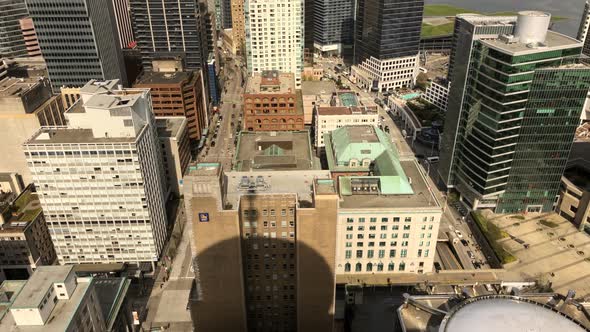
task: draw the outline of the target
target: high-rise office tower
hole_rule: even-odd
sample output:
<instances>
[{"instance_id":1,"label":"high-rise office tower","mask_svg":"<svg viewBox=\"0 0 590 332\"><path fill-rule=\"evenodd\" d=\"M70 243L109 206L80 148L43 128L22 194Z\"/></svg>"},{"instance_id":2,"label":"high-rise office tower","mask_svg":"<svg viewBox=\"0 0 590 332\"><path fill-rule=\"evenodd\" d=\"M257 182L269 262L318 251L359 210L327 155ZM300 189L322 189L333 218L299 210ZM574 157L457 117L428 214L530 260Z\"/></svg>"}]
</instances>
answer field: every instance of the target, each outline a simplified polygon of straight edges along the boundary
<instances>
[{"instance_id":1,"label":"high-rise office tower","mask_svg":"<svg viewBox=\"0 0 590 332\"><path fill-rule=\"evenodd\" d=\"M550 14L525 10L516 17L484 18L480 16L460 15L457 19L452 67L453 69L449 103L442 142L439 170L443 182L459 191L462 201L472 208L491 208L501 213L551 211L556 197L580 116L590 85L590 68L578 62L583 44L576 39L548 30ZM485 34L485 38L477 38L478 34Z\"/></svg>"},{"instance_id":2,"label":"high-rise office tower","mask_svg":"<svg viewBox=\"0 0 590 332\"><path fill-rule=\"evenodd\" d=\"M406 86L412 86L418 73L419 61L419 45L424 4L424 0L357 0L354 58L354 65L351 70L352 75L363 88L375 91L385 91Z\"/></svg>"},{"instance_id":3,"label":"high-rise office tower","mask_svg":"<svg viewBox=\"0 0 590 332\"><path fill-rule=\"evenodd\" d=\"M313 22L312 32L313 38L313 46L315 50L323 55L340 55L344 53L344 47L348 52L346 53L351 53L354 39L353 37L354 31L354 1L351 0L343 1L318 0L313 2L313 10L312 14ZM306 28L305 35L309 34L307 22L308 13L307 2L306 5Z\"/></svg>"},{"instance_id":4,"label":"high-rise office tower","mask_svg":"<svg viewBox=\"0 0 590 332\"><path fill-rule=\"evenodd\" d=\"M261 1L246 1L244 5L246 33L246 55L249 74L270 70L293 73L295 77L295 85L298 90L301 86L301 74L303 70L304 16L304 0L265 0Z\"/></svg>"},{"instance_id":5,"label":"high-rise office tower","mask_svg":"<svg viewBox=\"0 0 590 332\"><path fill-rule=\"evenodd\" d=\"M25 44L28 56L34 57L41 56L41 52L33 22L33 20L29 17L25 17L27 18L20 19L19 22L22 34L25 41Z\"/></svg>"},{"instance_id":6,"label":"high-rise office tower","mask_svg":"<svg viewBox=\"0 0 590 332\"><path fill-rule=\"evenodd\" d=\"M25 155L37 189L60 264L129 262L130 263L157 262L166 238L165 187L160 147L151 110L151 98L148 89L117 89L117 80L102 82L90 81L80 91L81 99L66 112L68 127L43 127L24 144Z\"/></svg>"},{"instance_id":7,"label":"high-rise office tower","mask_svg":"<svg viewBox=\"0 0 590 332\"><path fill-rule=\"evenodd\" d=\"M121 48L129 48L131 44L135 39L134 38L131 20L129 0L113 0L114 16L116 22L119 39Z\"/></svg>"},{"instance_id":8,"label":"high-rise office tower","mask_svg":"<svg viewBox=\"0 0 590 332\"><path fill-rule=\"evenodd\" d=\"M58 91L63 86L81 87L91 79L119 79L122 84L126 84L126 74L114 17L112 2L99 0L28 0L27 5L30 15L33 19L40 47L47 65L47 69L53 90Z\"/></svg>"},{"instance_id":9,"label":"high-rise office tower","mask_svg":"<svg viewBox=\"0 0 590 332\"><path fill-rule=\"evenodd\" d=\"M334 314L336 231L338 196L330 172L312 169L313 161L307 132L260 133L243 133L240 137L235 170L225 173L218 164L198 164L189 168L184 184L187 219L191 224L193 263L200 293L191 311L200 319L195 319L196 330L211 331L332 331Z\"/></svg>"},{"instance_id":10,"label":"high-rise office tower","mask_svg":"<svg viewBox=\"0 0 590 332\"><path fill-rule=\"evenodd\" d=\"M231 0L221 0L221 21L222 19L221 27L224 29L231 29L232 27L232 19L231 4Z\"/></svg>"},{"instance_id":11,"label":"high-rise office tower","mask_svg":"<svg viewBox=\"0 0 590 332\"><path fill-rule=\"evenodd\" d=\"M23 56L27 55L25 44L20 27L19 20L22 18L27 17L28 13L25 2L25 0L0 0L0 57L9 58Z\"/></svg>"},{"instance_id":12,"label":"high-rise office tower","mask_svg":"<svg viewBox=\"0 0 590 332\"><path fill-rule=\"evenodd\" d=\"M315 1L313 0L304 0L304 15L305 13L304 22L304 51L307 55L311 52L312 59L313 58L314 44L314 35L315 13L315 7L314 9ZM303 60L308 61L308 58Z\"/></svg>"},{"instance_id":13,"label":"high-rise office tower","mask_svg":"<svg viewBox=\"0 0 590 332\"><path fill-rule=\"evenodd\" d=\"M132 17L136 40L141 51L144 68L151 69L153 59L183 57L186 70L203 69L206 63L208 52L205 17L207 13L202 10L200 3L196 0L130 0Z\"/></svg>"}]
</instances>

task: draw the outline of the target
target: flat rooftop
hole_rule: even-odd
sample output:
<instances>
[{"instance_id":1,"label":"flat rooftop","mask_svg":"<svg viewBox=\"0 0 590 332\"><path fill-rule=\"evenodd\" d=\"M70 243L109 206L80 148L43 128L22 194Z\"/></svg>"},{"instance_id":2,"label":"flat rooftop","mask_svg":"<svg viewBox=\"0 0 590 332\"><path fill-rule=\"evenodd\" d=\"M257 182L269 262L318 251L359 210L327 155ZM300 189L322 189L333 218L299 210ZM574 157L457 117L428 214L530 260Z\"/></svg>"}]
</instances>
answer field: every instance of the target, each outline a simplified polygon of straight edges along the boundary
<instances>
[{"instance_id":1,"label":"flat rooftop","mask_svg":"<svg viewBox=\"0 0 590 332\"><path fill-rule=\"evenodd\" d=\"M308 207L305 202L309 202L310 205L313 200L313 183L318 179L330 180L330 172L326 170L306 170L304 171L278 171L254 173L252 172L242 172L232 171L224 174L227 185L226 203L229 203L234 209L237 208L239 200L241 196L254 194L258 195L271 194L296 194L302 207ZM321 183L321 194L327 194L333 187L333 183Z\"/></svg>"},{"instance_id":2,"label":"flat rooftop","mask_svg":"<svg viewBox=\"0 0 590 332\"><path fill-rule=\"evenodd\" d=\"M337 91L336 85L333 81L329 80L327 81L303 81L301 90L303 95L326 95L330 95Z\"/></svg>"},{"instance_id":3,"label":"flat rooftop","mask_svg":"<svg viewBox=\"0 0 590 332\"><path fill-rule=\"evenodd\" d=\"M21 97L42 81L39 77L33 78L20 78L8 77L0 82L0 98L15 97Z\"/></svg>"},{"instance_id":4,"label":"flat rooftop","mask_svg":"<svg viewBox=\"0 0 590 332\"><path fill-rule=\"evenodd\" d=\"M73 270L73 265L65 265L63 266L39 266L28 280L26 285L13 303L12 308L36 308L43 300L50 287L53 287L54 282L64 282L68 276Z\"/></svg>"},{"instance_id":5,"label":"flat rooftop","mask_svg":"<svg viewBox=\"0 0 590 332\"><path fill-rule=\"evenodd\" d=\"M101 137L95 138L91 129L74 129L60 128L56 129L50 128L41 128L38 132L34 134L32 138L25 142L25 144L68 144L103 143L124 143L135 142L136 138L134 137Z\"/></svg>"},{"instance_id":6,"label":"flat rooftop","mask_svg":"<svg viewBox=\"0 0 590 332\"><path fill-rule=\"evenodd\" d=\"M45 325L17 326L12 315L9 311L0 322L0 331L23 332L37 332L60 331L66 331L73 315L78 309L79 305L89 288L93 280L89 278L78 278L77 286L70 298L67 300L58 300ZM21 293L25 290L30 282L30 278Z\"/></svg>"},{"instance_id":7,"label":"flat rooftop","mask_svg":"<svg viewBox=\"0 0 590 332\"><path fill-rule=\"evenodd\" d=\"M2 212L5 213L5 222L0 225L0 233L5 233L22 232L30 222L34 220L38 215L42 213L42 208L37 194L30 191L30 189L27 189L20 194L10 205L5 205Z\"/></svg>"},{"instance_id":8,"label":"flat rooftop","mask_svg":"<svg viewBox=\"0 0 590 332\"><path fill-rule=\"evenodd\" d=\"M131 281L123 277L119 277L115 278L94 278L93 283L103 315L108 326L110 320L114 319L113 315L118 314L121 303L120 299L125 297L130 283Z\"/></svg>"},{"instance_id":9,"label":"flat rooftop","mask_svg":"<svg viewBox=\"0 0 590 332\"><path fill-rule=\"evenodd\" d=\"M307 170L314 169L314 165L310 142L309 131L294 131L290 132L243 132L240 134L234 162L234 171L255 171L278 170Z\"/></svg>"},{"instance_id":10,"label":"flat rooftop","mask_svg":"<svg viewBox=\"0 0 590 332\"><path fill-rule=\"evenodd\" d=\"M508 43L499 39L487 40L483 39L479 41L487 46L512 55L520 55L544 52L555 50L578 47L582 47L583 44L575 39L557 32L548 30L545 42L541 45L533 46L519 42L512 43Z\"/></svg>"},{"instance_id":11,"label":"flat rooftop","mask_svg":"<svg viewBox=\"0 0 590 332\"><path fill-rule=\"evenodd\" d=\"M278 94L295 93L295 84L294 75L291 73L281 73L277 71L265 71L261 73L254 73L254 75L248 78L244 94Z\"/></svg>"},{"instance_id":12,"label":"flat rooftop","mask_svg":"<svg viewBox=\"0 0 590 332\"><path fill-rule=\"evenodd\" d=\"M160 72L144 71L134 84L134 86L147 85L161 85L168 84L177 85L183 82L191 79L192 73L186 72Z\"/></svg>"},{"instance_id":13,"label":"flat rooftop","mask_svg":"<svg viewBox=\"0 0 590 332\"><path fill-rule=\"evenodd\" d=\"M184 122L186 122L186 118L182 117L156 117L155 120L156 127L157 129L158 137L163 138L173 138L178 137L181 128Z\"/></svg>"},{"instance_id":14,"label":"flat rooftop","mask_svg":"<svg viewBox=\"0 0 590 332\"><path fill-rule=\"evenodd\" d=\"M400 160L401 166L407 178L411 179L411 187L414 193L412 194L401 194L385 195L381 194L361 195L360 194L345 196L341 194L339 209L367 209L390 208L396 209L401 208L425 208L440 209L439 203L432 194L426 182L426 180L415 160Z\"/></svg>"}]
</instances>

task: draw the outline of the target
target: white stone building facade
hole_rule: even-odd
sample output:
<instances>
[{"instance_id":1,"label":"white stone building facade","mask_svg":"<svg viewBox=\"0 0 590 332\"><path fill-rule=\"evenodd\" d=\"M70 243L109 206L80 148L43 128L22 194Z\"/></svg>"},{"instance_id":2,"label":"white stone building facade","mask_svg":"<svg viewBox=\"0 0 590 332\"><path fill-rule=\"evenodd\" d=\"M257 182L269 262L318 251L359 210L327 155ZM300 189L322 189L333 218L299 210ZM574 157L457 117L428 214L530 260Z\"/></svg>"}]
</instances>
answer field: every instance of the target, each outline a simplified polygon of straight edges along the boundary
<instances>
[{"instance_id":1,"label":"white stone building facade","mask_svg":"<svg viewBox=\"0 0 590 332\"><path fill-rule=\"evenodd\" d=\"M314 127L314 143L317 148L325 147L324 134L345 126L373 125L376 126L379 124L379 115L377 111L364 111L354 112L349 110L340 112L332 112L329 107L324 108L320 107L314 111Z\"/></svg>"},{"instance_id":2,"label":"white stone building facade","mask_svg":"<svg viewBox=\"0 0 590 332\"><path fill-rule=\"evenodd\" d=\"M36 186L59 262L63 264L85 263L146 262L158 261L166 236L165 189L161 156L152 113L149 90L130 89L124 90L110 90L113 86L91 81L81 91L82 99L65 113L69 127L44 127L24 144L25 154Z\"/></svg>"},{"instance_id":3,"label":"white stone building facade","mask_svg":"<svg viewBox=\"0 0 590 332\"><path fill-rule=\"evenodd\" d=\"M427 273L432 271L441 216L441 208L421 208L414 211L397 209L344 209L340 208L338 213L337 232L336 273L345 275L359 273Z\"/></svg>"},{"instance_id":4,"label":"white stone building facade","mask_svg":"<svg viewBox=\"0 0 590 332\"><path fill-rule=\"evenodd\" d=\"M419 53L414 56L402 57L398 58L381 60L374 57L371 57L358 65L351 66L351 76L358 86L364 89L382 92L389 91L404 87L412 87L415 83L416 78L419 73Z\"/></svg>"},{"instance_id":5,"label":"white stone building facade","mask_svg":"<svg viewBox=\"0 0 590 332\"><path fill-rule=\"evenodd\" d=\"M422 94L422 98L434 105L441 111L446 112L448 104L448 98L450 86L450 83L443 81L437 81L435 80L430 83L424 94Z\"/></svg>"}]
</instances>

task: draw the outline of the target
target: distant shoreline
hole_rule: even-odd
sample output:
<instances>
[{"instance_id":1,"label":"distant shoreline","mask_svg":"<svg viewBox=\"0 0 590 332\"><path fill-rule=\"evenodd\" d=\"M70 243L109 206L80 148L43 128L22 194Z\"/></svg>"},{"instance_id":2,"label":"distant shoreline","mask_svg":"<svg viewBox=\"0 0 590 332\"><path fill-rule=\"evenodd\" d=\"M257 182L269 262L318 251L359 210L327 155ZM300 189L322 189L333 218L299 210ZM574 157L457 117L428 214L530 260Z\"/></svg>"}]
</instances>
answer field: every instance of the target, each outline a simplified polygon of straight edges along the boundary
<instances>
[{"instance_id":1,"label":"distant shoreline","mask_svg":"<svg viewBox=\"0 0 590 332\"><path fill-rule=\"evenodd\" d=\"M517 12L505 11L490 13L485 13L478 11L471 10L447 4L428 4L424 6L424 19L422 26L421 38L425 38L439 36L443 36L452 34L454 26L454 21L453 17L459 14L467 13L491 15L492 16L513 16L517 14ZM552 21L554 22L568 19L567 17L557 16L552 16Z\"/></svg>"}]
</instances>

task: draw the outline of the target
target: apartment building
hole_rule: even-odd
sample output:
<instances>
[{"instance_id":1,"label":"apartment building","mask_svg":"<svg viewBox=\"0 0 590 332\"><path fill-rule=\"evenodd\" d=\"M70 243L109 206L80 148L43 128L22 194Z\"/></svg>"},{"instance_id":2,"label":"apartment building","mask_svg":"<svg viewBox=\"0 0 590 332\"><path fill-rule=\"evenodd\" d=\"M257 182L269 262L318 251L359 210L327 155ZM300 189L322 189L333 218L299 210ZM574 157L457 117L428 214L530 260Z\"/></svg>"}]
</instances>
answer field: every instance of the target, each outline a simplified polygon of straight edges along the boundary
<instances>
[{"instance_id":1,"label":"apartment building","mask_svg":"<svg viewBox=\"0 0 590 332\"><path fill-rule=\"evenodd\" d=\"M155 123L162 153L162 157L166 182L167 193L166 197L172 194L176 197L182 196L183 175L187 168L191 158L190 151L190 143L187 126L187 120L183 117L157 117Z\"/></svg>"},{"instance_id":2,"label":"apartment building","mask_svg":"<svg viewBox=\"0 0 590 332\"><path fill-rule=\"evenodd\" d=\"M262 1L246 1L244 5L246 40L246 54L248 71L250 75L265 71L274 70L295 74L295 88L300 90L302 81L301 74L303 70L304 52L304 0L264 0ZM234 25L234 38L238 33Z\"/></svg>"},{"instance_id":3,"label":"apartment building","mask_svg":"<svg viewBox=\"0 0 590 332\"><path fill-rule=\"evenodd\" d=\"M117 90L118 81L90 81L80 90L81 99L66 112L68 127L44 127L24 143L25 155L36 186L60 264L85 263L154 262L158 259L166 237L165 188L161 152L151 108L150 90L134 89Z\"/></svg>"},{"instance_id":4,"label":"apartment building","mask_svg":"<svg viewBox=\"0 0 590 332\"><path fill-rule=\"evenodd\" d=\"M441 156L438 171L447 187L456 189L460 194L460 200L471 209L487 208L503 213L552 211L575 133L590 88L590 67L580 63L582 42L549 29L551 14L524 10L515 17L489 17L464 14L457 17L456 43L451 54L452 78L445 126L456 130L445 130L441 142ZM498 61L504 62L506 66L496 70L489 69L490 64ZM567 96L568 103L562 103L563 96Z\"/></svg>"},{"instance_id":5,"label":"apartment building","mask_svg":"<svg viewBox=\"0 0 590 332\"><path fill-rule=\"evenodd\" d=\"M305 155L312 158L308 138L306 147L300 147L303 134L296 137L291 133L278 133L276 137L266 135L263 144L250 132L240 139L239 149L244 152L258 149L259 144L268 145L264 150L275 151L279 145L286 147L285 141L291 141L292 149L283 154L261 154L255 157L256 165L249 165L249 158L240 162L241 167L234 171L224 173L219 164L199 164L190 167L185 180L185 199L188 219L192 224L193 265L202 295L192 309L201 319L194 321L197 330L242 331L333 331L335 284L334 265L337 207L338 197L328 171L310 169L308 163L299 163L287 169L282 166L295 149L309 150Z\"/></svg>"},{"instance_id":6,"label":"apartment building","mask_svg":"<svg viewBox=\"0 0 590 332\"><path fill-rule=\"evenodd\" d=\"M419 70L419 45L424 4L424 0L403 0L399 1L379 0L359 0L357 3L355 33L354 64L351 68L351 75L358 85L367 90L384 92L398 88L414 86Z\"/></svg>"},{"instance_id":7,"label":"apartment building","mask_svg":"<svg viewBox=\"0 0 590 332\"><path fill-rule=\"evenodd\" d=\"M376 105L366 106L357 98L354 92L334 92L328 102L318 101L314 106L314 143L317 149L325 146L325 134L334 130L345 126L372 125L378 125L380 121L378 111Z\"/></svg>"},{"instance_id":8,"label":"apartment building","mask_svg":"<svg viewBox=\"0 0 590 332\"><path fill-rule=\"evenodd\" d=\"M0 318L0 331L21 331L25 332L44 331L88 332L95 331L130 331L132 326L125 300L130 281L125 278L107 278L103 279L83 278L76 278L73 266L44 266L37 269L28 281L16 281L4 282L0 287L0 294L2 298L2 314Z\"/></svg>"},{"instance_id":9,"label":"apartment building","mask_svg":"<svg viewBox=\"0 0 590 332\"><path fill-rule=\"evenodd\" d=\"M22 144L42 126L65 125L64 110L60 95L52 96L50 81L46 77L20 78L8 77L0 82L0 141L4 143L2 149L3 155L0 159L0 172L17 173L24 187L33 181L23 151Z\"/></svg>"},{"instance_id":10,"label":"apartment building","mask_svg":"<svg viewBox=\"0 0 590 332\"><path fill-rule=\"evenodd\" d=\"M133 85L134 88L149 89L152 99L153 112L155 116L160 117L182 116L187 119L187 125L190 139L196 142L200 139L204 129L208 127L209 117L207 110L208 101L204 82L203 71L199 70L191 71L185 70L181 61L175 60L153 61L152 71L144 71Z\"/></svg>"},{"instance_id":11,"label":"apartment building","mask_svg":"<svg viewBox=\"0 0 590 332\"><path fill-rule=\"evenodd\" d=\"M39 200L36 193L32 192L32 186L28 186L18 197L15 192L4 192L0 194L0 280L27 279L39 265L52 265L56 259L56 255Z\"/></svg>"},{"instance_id":12,"label":"apartment building","mask_svg":"<svg viewBox=\"0 0 590 332\"><path fill-rule=\"evenodd\" d=\"M254 75L248 81L244 93L244 113L243 129L249 131L267 131L304 130L304 115L302 106L295 89L295 84L294 75L290 73L281 73L275 70L252 74Z\"/></svg>"},{"instance_id":13,"label":"apartment building","mask_svg":"<svg viewBox=\"0 0 590 332\"><path fill-rule=\"evenodd\" d=\"M61 86L80 87L92 79L104 80L119 79L122 85L127 85L125 68L117 31L112 1L94 0L27 0L27 6L30 16L33 20L40 47L47 65L47 69L52 87L54 92L59 92Z\"/></svg>"},{"instance_id":14,"label":"apartment building","mask_svg":"<svg viewBox=\"0 0 590 332\"><path fill-rule=\"evenodd\" d=\"M387 135L376 127L366 126L346 126L325 134L326 140L326 154L332 178L336 181L340 198L338 212L336 247L336 273L346 275L380 273L427 273L432 271L442 210L441 205L433 195L425 173L414 159L400 159L398 151Z\"/></svg>"},{"instance_id":15,"label":"apartment building","mask_svg":"<svg viewBox=\"0 0 590 332\"><path fill-rule=\"evenodd\" d=\"M27 51L27 55L31 57L42 56L32 18L26 17L19 20L19 22L23 37L25 42L25 46Z\"/></svg>"},{"instance_id":16,"label":"apartment building","mask_svg":"<svg viewBox=\"0 0 590 332\"><path fill-rule=\"evenodd\" d=\"M438 108L441 112L446 112L448 106L448 102L450 83L446 78L436 78L430 82L425 92L420 96L425 100L429 102Z\"/></svg>"}]
</instances>

